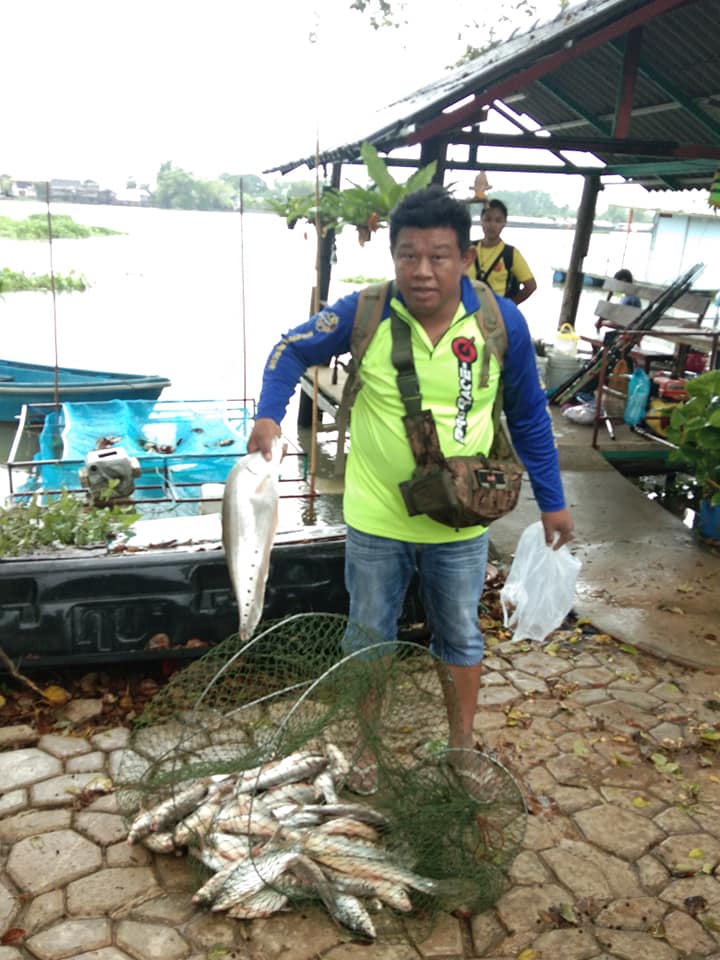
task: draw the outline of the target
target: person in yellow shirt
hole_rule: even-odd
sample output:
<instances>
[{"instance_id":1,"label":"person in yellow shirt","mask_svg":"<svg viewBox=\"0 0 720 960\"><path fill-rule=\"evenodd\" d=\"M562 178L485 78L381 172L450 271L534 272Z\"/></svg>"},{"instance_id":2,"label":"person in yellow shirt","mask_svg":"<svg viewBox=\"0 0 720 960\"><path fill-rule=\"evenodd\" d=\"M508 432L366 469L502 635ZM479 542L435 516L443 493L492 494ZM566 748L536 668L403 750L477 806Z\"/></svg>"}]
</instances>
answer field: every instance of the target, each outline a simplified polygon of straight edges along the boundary
<instances>
[{"instance_id":1,"label":"person in yellow shirt","mask_svg":"<svg viewBox=\"0 0 720 960\"><path fill-rule=\"evenodd\" d=\"M507 209L504 203L496 198L486 202L481 218L483 238L476 243L476 255L473 263L467 272L469 276L480 280L488 284L496 294L506 297L518 305L528 299L537 288L537 284L527 263L517 249L506 244L500 238L507 221Z\"/></svg>"}]
</instances>

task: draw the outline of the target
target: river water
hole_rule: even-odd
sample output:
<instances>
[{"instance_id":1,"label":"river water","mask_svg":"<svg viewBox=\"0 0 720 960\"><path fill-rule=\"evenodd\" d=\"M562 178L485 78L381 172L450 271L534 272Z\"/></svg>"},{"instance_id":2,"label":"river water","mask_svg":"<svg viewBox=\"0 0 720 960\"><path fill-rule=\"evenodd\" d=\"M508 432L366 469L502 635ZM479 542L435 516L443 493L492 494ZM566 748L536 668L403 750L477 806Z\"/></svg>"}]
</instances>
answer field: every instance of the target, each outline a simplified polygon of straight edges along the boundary
<instances>
[{"instance_id":1,"label":"river water","mask_svg":"<svg viewBox=\"0 0 720 960\"><path fill-rule=\"evenodd\" d=\"M263 362L282 331L308 317L315 269L315 228L298 224L292 232L277 215L254 213L214 213L55 203L51 212L67 214L82 223L113 228L122 235L75 240L55 240L51 248L55 273L74 271L85 276L91 285L86 292L57 295L58 360L60 365L166 375L173 383L162 396L186 399L258 396ZM574 231L561 228L506 228L505 239L522 250L538 281L538 291L523 307L534 337L552 340L560 311L562 289L552 286L552 267L567 267ZM24 291L0 297L1 355L7 359L54 364L53 309L51 295ZM353 229L347 228L338 238L330 298L341 296L370 279L389 277L392 271L386 231L380 231L362 248ZM586 272L613 273L623 264L641 276L649 248L649 233L595 233L585 263ZM0 240L0 264L37 274L49 272L51 250L46 242ZM8 200L0 202L0 215L18 218L46 210L43 204ZM584 290L577 325L580 332L590 332L597 290Z\"/></svg>"},{"instance_id":2,"label":"river water","mask_svg":"<svg viewBox=\"0 0 720 960\"><path fill-rule=\"evenodd\" d=\"M115 229L120 235L52 242L0 240L0 264L30 273L49 273L51 260L56 274L82 274L91 286L83 293L58 293L56 300L58 363L63 366L163 375L172 381L162 399L257 399L265 359L281 333L308 316L312 300L316 250L314 227L302 224L289 231L283 219L270 213L213 213L95 205L52 204L52 214L69 214L76 222ZM557 228L506 228L506 240L521 249L538 280L538 290L523 308L534 337L553 341L560 311L563 290L552 285L553 267L567 267L574 231ZM55 361L53 306L51 294L24 292L0 296L1 355L8 359L52 365ZM334 300L366 282L392 275L387 230L381 230L361 248L355 230L348 228L338 238L329 299ZM612 273L624 264L641 275L649 251L649 234L594 233L585 265L586 272ZM0 202L0 215L21 219L32 213L46 213L44 203L5 200ZM582 292L577 326L580 333L592 331L597 289ZM329 445L321 442L317 473L332 476ZM0 439L0 462L6 458L13 431L5 427ZM284 428L287 435L294 435L295 409L292 404Z\"/></svg>"}]
</instances>

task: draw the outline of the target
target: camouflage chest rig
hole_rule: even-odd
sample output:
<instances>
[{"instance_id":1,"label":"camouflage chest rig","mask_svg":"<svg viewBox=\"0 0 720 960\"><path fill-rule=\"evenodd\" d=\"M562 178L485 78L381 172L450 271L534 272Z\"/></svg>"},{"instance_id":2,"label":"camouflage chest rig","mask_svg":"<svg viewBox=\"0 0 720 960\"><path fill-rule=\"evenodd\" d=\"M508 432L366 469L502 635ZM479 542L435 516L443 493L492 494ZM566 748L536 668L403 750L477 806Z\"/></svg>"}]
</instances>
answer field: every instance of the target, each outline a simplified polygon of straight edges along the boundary
<instances>
[{"instance_id":1,"label":"camouflage chest rig","mask_svg":"<svg viewBox=\"0 0 720 960\"><path fill-rule=\"evenodd\" d=\"M399 317L391 315L392 360L397 372L398 387L406 410L403 420L411 449L417 465L411 480L399 485L409 515L426 514L441 523L456 528L487 524L513 509L519 496L522 469L502 424L502 388L500 384L492 408L493 442L488 455L464 456L445 458L440 447L432 411L422 409L422 398L413 360L409 329ZM367 287L360 293L351 336L351 359L336 419L338 430L338 448L343 447L353 403L362 385L360 376L362 359L383 315L391 285L387 282ZM479 382L481 388L487 388L491 356L495 357L502 372L507 345L507 335L503 319L494 296L485 283L473 282L480 304L475 316L484 344Z\"/></svg>"}]
</instances>

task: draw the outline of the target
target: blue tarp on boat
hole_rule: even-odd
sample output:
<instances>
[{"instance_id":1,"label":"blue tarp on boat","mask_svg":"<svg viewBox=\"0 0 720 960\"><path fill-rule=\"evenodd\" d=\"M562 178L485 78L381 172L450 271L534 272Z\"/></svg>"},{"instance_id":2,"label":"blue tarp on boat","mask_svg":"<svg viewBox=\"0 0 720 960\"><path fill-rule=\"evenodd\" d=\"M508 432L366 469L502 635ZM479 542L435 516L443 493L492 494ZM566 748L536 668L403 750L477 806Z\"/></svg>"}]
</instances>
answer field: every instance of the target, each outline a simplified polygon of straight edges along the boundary
<instances>
[{"instance_id":1,"label":"blue tarp on boat","mask_svg":"<svg viewBox=\"0 0 720 960\"><path fill-rule=\"evenodd\" d=\"M243 401L178 401L112 400L98 403L63 403L59 412L53 410L46 417L39 439L39 450L34 459L36 465L21 492L45 491L78 488L78 472L90 451L119 447L140 462L141 474L136 480L135 498L143 500L164 499L167 495L176 500L200 498L203 483L223 483L236 460L247 452L247 442L254 416L254 404Z\"/></svg>"}]
</instances>

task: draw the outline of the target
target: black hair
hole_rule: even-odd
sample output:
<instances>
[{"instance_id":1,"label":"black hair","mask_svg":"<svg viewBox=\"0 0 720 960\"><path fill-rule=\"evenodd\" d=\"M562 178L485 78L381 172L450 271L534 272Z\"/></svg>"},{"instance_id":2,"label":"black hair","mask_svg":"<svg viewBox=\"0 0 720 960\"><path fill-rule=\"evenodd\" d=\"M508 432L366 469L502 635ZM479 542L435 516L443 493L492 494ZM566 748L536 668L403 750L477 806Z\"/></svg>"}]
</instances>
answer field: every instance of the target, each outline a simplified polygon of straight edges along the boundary
<instances>
[{"instance_id":1,"label":"black hair","mask_svg":"<svg viewBox=\"0 0 720 960\"><path fill-rule=\"evenodd\" d=\"M488 201L485 205L483 213L490 209L495 209L501 212L506 221L508 217L508 210L505 204L500 200L495 198Z\"/></svg>"},{"instance_id":2,"label":"black hair","mask_svg":"<svg viewBox=\"0 0 720 960\"><path fill-rule=\"evenodd\" d=\"M391 251L395 247L399 232L402 228L411 227L426 229L437 227L449 227L456 232L460 250L463 254L470 245L471 216L467 205L453 198L444 186L433 184L426 188L418 190L405 196L392 211L390 217L390 241Z\"/></svg>"},{"instance_id":3,"label":"black hair","mask_svg":"<svg viewBox=\"0 0 720 960\"><path fill-rule=\"evenodd\" d=\"M614 279L625 282L629 283L633 283L633 276L630 270L626 268L622 268L615 273Z\"/></svg>"}]
</instances>

